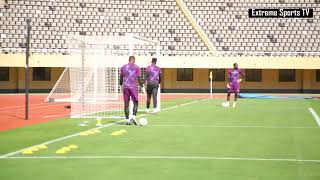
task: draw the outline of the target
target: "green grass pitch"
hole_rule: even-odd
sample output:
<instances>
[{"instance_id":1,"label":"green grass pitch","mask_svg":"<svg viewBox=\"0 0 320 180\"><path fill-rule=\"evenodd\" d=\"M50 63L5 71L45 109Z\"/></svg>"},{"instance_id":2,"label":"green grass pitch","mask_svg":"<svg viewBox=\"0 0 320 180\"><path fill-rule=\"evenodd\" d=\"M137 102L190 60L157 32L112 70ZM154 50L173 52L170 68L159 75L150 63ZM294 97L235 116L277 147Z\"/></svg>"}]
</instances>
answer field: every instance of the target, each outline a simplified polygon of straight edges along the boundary
<instances>
[{"instance_id":1,"label":"green grass pitch","mask_svg":"<svg viewBox=\"0 0 320 180\"><path fill-rule=\"evenodd\" d=\"M27 180L88 179L92 180L109 179L162 179L171 179L198 180L202 179L233 180L320 180L320 129L314 118L308 110L311 106L319 115L320 102L316 100L270 100L240 99L236 108L221 108L221 100L205 100L163 111L157 115L146 115L149 125L142 127L121 125L114 125L100 129L103 133L86 136L77 136L47 145L49 149L37 152L33 155L23 155L19 153L7 158L0 159L0 180L21 179ZM4 154L47 141L90 129L94 127L95 122L91 121L85 128L76 125L84 120L74 119L63 119L47 123L30 126L0 133L0 154ZM164 108L195 101L194 99L182 99L162 102ZM60 148L71 144L77 145L80 149L75 149L64 155L58 155L54 152ZM109 134L123 128L129 133L113 137ZM103 120L104 125L116 120Z\"/></svg>"}]
</instances>

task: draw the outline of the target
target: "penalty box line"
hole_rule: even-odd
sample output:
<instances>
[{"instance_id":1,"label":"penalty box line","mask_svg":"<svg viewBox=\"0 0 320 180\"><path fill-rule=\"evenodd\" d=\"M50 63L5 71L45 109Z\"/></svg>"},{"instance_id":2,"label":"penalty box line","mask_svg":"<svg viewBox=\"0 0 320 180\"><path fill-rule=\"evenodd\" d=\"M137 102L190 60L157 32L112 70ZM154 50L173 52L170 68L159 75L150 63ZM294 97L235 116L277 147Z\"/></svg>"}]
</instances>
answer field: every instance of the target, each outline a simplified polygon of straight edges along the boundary
<instances>
[{"instance_id":1,"label":"penalty box line","mask_svg":"<svg viewBox=\"0 0 320 180\"><path fill-rule=\"evenodd\" d=\"M318 125L319 128L320 126L320 119L318 115L313 108L309 107L311 108L308 108L309 111L315 120Z\"/></svg>"},{"instance_id":2,"label":"penalty box line","mask_svg":"<svg viewBox=\"0 0 320 180\"><path fill-rule=\"evenodd\" d=\"M115 121L117 122L107 124L100 127L98 127L90 129L73 134L59 138L35 145L25 148L12 152L6 154L0 155L0 159L8 158L9 157L20 153L30 148L35 147L41 145L47 145L62 141L68 139L78 136L82 133L88 131L97 129L101 129L107 127L118 124L125 121L125 119L121 119L123 120ZM199 102L206 100L209 100L207 99L203 99L201 100L197 100L190 102L186 103L171 107L162 109L162 111L164 111L180 107L187 105L193 104ZM146 114L142 114L138 116L136 117L142 117L148 115Z\"/></svg>"},{"instance_id":3,"label":"penalty box line","mask_svg":"<svg viewBox=\"0 0 320 180\"><path fill-rule=\"evenodd\" d=\"M128 155L120 156L115 155L113 156L110 155L106 156L43 156L21 157L8 157L4 159L155 159L176 160L223 160L244 161L265 161L286 162L297 162L320 163L320 159L305 159L283 158L267 158L235 157L226 157L204 156L132 156Z\"/></svg>"}]
</instances>

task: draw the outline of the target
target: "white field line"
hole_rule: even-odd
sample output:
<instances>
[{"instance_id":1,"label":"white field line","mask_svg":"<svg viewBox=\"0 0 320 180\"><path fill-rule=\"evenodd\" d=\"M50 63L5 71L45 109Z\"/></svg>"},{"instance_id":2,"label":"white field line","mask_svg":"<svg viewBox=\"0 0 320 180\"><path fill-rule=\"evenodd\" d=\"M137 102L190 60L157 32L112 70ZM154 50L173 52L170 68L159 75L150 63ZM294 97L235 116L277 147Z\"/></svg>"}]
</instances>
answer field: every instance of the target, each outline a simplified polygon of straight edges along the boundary
<instances>
[{"instance_id":1,"label":"white field line","mask_svg":"<svg viewBox=\"0 0 320 180\"><path fill-rule=\"evenodd\" d=\"M162 109L162 112L164 110L168 110L173 109L178 107L180 106L176 105L174 106Z\"/></svg>"},{"instance_id":2,"label":"white field line","mask_svg":"<svg viewBox=\"0 0 320 180\"><path fill-rule=\"evenodd\" d=\"M314 109L310 107L309 109L308 107L308 109L316 121L319 127L320 127L320 119L318 115L314 110Z\"/></svg>"},{"instance_id":3,"label":"white field line","mask_svg":"<svg viewBox=\"0 0 320 180\"><path fill-rule=\"evenodd\" d=\"M291 126L253 126L241 125L237 126L231 125L195 125L177 124L178 125L172 124L160 124L158 125L147 125L150 127L178 127L195 128L258 128L275 129L318 129L318 127L310 126Z\"/></svg>"},{"instance_id":4,"label":"white field line","mask_svg":"<svg viewBox=\"0 0 320 180\"><path fill-rule=\"evenodd\" d=\"M201 100L197 100L190 102L178 105L172 106L173 107L163 108L162 111L172 109L179 107L180 107L192 104L199 102L209 100L207 99L203 99Z\"/></svg>"},{"instance_id":5,"label":"white field line","mask_svg":"<svg viewBox=\"0 0 320 180\"><path fill-rule=\"evenodd\" d=\"M178 106L185 106L195 103L194 100L193 102L185 103ZM196 102L197 102L197 101L196 100Z\"/></svg>"},{"instance_id":6,"label":"white field line","mask_svg":"<svg viewBox=\"0 0 320 180\"><path fill-rule=\"evenodd\" d=\"M18 157L0 157L0 159L152 159L183 160L227 160L248 161L268 161L289 162L305 162L320 163L320 159L305 159L283 158L265 158L243 157L226 157L204 156L136 156L126 155L122 156L113 155L115 156L109 155L107 156L40 156Z\"/></svg>"},{"instance_id":7,"label":"white field line","mask_svg":"<svg viewBox=\"0 0 320 180\"><path fill-rule=\"evenodd\" d=\"M34 147L40 145L46 145L53 144L53 143L61 141L72 138L73 137L75 137L81 134L79 133L83 133L81 132L79 132L74 134L66 136L56 139L52 140L36 145L35 145L25 148L12 152L6 154L0 155L0 158L7 158L14 155L18 154L32 147ZM96 129L100 129L114 125L125 121L125 119L121 119L123 120L115 121L117 122L107 124L100 127L90 129L83 131L84 132ZM142 114L136 117L146 116L148 114ZM198 100L196 101L191 101L194 103L199 102ZM176 107L182 107L180 106L184 104L182 104L179 106ZM165 109L162 110L168 110L169 108ZM190 102L189 104L191 104Z\"/></svg>"}]
</instances>

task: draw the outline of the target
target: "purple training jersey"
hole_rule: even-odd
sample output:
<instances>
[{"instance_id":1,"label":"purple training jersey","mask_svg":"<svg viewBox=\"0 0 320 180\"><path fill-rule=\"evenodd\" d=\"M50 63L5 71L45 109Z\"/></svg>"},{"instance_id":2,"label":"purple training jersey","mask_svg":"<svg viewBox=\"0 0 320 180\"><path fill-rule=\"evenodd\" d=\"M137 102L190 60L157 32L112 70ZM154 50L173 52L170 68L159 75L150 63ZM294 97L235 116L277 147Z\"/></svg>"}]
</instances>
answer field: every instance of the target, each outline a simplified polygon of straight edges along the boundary
<instances>
[{"instance_id":1,"label":"purple training jersey","mask_svg":"<svg viewBox=\"0 0 320 180\"><path fill-rule=\"evenodd\" d=\"M229 75L229 83L234 84L239 84L238 80L243 73L242 72L240 69L229 69L228 73Z\"/></svg>"},{"instance_id":2,"label":"purple training jersey","mask_svg":"<svg viewBox=\"0 0 320 180\"><path fill-rule=\"evenodd\" d=\"M137 79L138 76L141 76L141 72L139 67L137 65L128 63L129 64L124 65L121 69L120 74L123 78L123 87L126 88L133 89L137 89L138 86L136 85L138 84Z\"/></svg>"},{"instance_id":3,"label":"purple training jersey","mask_svg":"<svg viewBox=\"0 0 320 180\"><path fill-rule=\"evenodd\" d=\"M162 72L161 71L160 67L157 66L153 64L151 65L146 68L146 72L148 76L147 81L149 83L158 84L159 82L160 77Z\"/></svg>"}]
</instances>

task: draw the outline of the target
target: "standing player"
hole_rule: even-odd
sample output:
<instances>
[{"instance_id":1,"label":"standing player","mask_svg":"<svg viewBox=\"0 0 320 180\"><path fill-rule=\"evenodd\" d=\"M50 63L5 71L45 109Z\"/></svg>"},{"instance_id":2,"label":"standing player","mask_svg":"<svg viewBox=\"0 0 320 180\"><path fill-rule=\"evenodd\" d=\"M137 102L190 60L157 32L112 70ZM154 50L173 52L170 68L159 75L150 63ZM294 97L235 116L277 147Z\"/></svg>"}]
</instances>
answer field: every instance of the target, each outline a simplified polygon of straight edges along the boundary
<instances>
[{"instance_id":1,"label":"standing player","mask_svg":"<svg viewBox=\"0 0 320 180\"><path fill-rule=\"evenodd\" d=\"M147 108L146 112L148 113L150 112L149 107L150 109L150 104L151 96L153 99L153 112L156 113L157 111L157 95L159 87L159 85L161 82L161 75L162 73L160 67L156 66L157 60L156 58L152 58L151 65L146 68L147 89Z\"/></svg>"},{"instance_id":2,"label":"standing player","mask_svg":"<svg viewBox=\"0 0 320 180\"><path fill-rule=\"evenodd\" d=\"M228 81L229 81L227 85L228 88L227 101L225 105L227 107L229 107L230 103L230 97L231 93L233 93L235 94L234 99L233 107L236 107L236 103L238 96L239 91L240 93L240 81L241 83L243 76L244 78L244 73L238 68L238 64L236 63L233 64L233 69L230 69L228 72L229 77Z\"/></svg>"},{"instance_id":3,"label":"standing player","mask_svg":"<svg viewBox=\"0 0 320 180\"><path fill-rule=\"evenodd\" d=\"M120 85L123 85L123 95L125 107L124 108L126 118L127 122L127 126L133 124L138 125L138 124L135 117L137 113L138 107L138 82L142 88L143 84L141 78L141 71L139 67L135 64L135 57L130 55L129 59L129 63L124 65L121 69L120 74ZM133 111L133 115L130 120L129 117L129 104L130 98L133 102L133 106L134 104Z\"/></svg>"}]
</instances>

